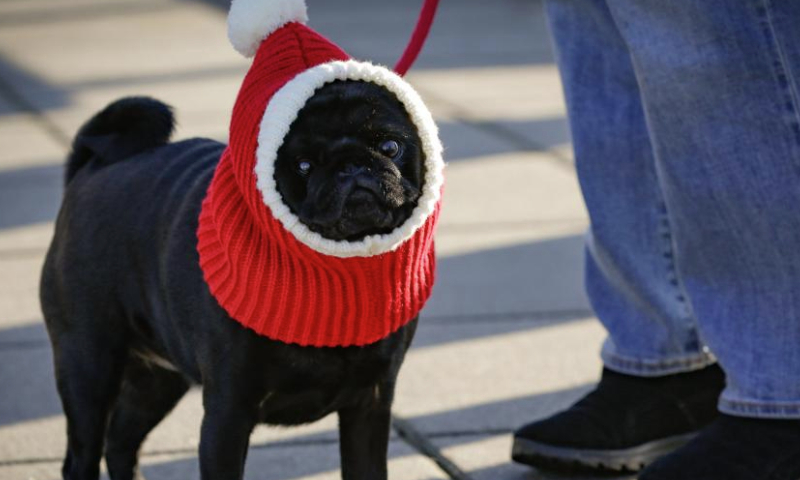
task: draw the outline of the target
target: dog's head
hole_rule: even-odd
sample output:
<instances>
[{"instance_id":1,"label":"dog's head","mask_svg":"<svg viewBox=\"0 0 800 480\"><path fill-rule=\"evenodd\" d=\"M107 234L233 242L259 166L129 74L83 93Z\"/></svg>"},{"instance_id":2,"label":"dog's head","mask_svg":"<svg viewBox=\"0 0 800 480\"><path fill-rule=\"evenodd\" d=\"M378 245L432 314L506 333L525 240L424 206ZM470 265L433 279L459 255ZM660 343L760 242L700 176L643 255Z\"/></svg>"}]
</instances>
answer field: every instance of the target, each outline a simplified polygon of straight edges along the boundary
<instances>
[{"instance_id":1,"label":"dog's head","mask_svg":"<svg viewBox=\"0 0 800 480\"><path fill-rule=\"evenodd\" d=\"M404 223L409 218L421 195L425 173L425 160L417 130L402 104L393 93L378 85L360 81L336 81L319 88L299 112L278 152L275 167L277 189L292 212L311 230L329 239L355 241L370 235L388 233Z\"/></svg>"}]
</instances>

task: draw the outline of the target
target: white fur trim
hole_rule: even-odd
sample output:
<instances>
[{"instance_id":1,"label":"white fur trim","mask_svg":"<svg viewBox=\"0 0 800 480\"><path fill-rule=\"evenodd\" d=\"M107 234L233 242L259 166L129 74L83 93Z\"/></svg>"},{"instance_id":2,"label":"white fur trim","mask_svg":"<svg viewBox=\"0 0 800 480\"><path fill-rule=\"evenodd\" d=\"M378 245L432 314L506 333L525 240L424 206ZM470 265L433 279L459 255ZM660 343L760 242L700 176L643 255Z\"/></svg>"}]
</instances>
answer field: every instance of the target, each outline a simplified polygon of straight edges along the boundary
<instances>
[{"instance_id":1,"label":"white fur trim","mask_svg":"<svg viewBox=\"0 0 800 480\"><path fill-rule=\"evenodd\" d=\"M287 23L294 22L306 23L308 19L304 0L232 0L231 6L228 17L228 36L235 49L246 57L252 57L256 52L260 44L267 36Z\"/></svg>"},{"instance_id":2,"label":"white fur trim","mask_svg":"<svg viewBox=\"0 0 800 480\"><path fill-rule=\"evenodd\" d=\"M369 256L378 255L396 249L419 229L433 212L439 200L444 179L443 172L442 146L438 136L438 130L431 114L415 90L398 75L383 67L364 62L350 60L325 63L304 71L296 76L275 93L268 104L260 125L255 171L259 190L275 218L302 243L324 254L340 257ZM417 206L405 222L390 233L369 236L359 241L332 240L310 230L289 208L278 191L274 175L274 170L277 153L300 110L319 87L336 80L353 80L371 82L386 88L397 96L417 128L425 158L426 173L422 193Z\"/></svg>"}]
</instances>

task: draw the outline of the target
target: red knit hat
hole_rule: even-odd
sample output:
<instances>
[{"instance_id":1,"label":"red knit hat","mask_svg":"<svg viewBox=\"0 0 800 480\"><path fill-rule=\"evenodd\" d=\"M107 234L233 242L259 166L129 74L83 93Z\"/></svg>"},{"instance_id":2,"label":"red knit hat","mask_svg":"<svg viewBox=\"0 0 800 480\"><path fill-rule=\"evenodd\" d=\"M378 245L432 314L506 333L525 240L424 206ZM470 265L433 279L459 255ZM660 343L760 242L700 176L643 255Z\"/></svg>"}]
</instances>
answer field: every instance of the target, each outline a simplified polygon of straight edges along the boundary
<instances>
[{"instance_id":1,"label":"red knit hat","mask_svg":"<svg viewBox=\"0 0 800 480\"><path fill-rule=\"evenodd\" d=\"M439 214L444 164L436 124L417 93L401 77L383 67L353 60L338 47L303 24L307 19L304 0L233 0L228 23L231 42L242 55L256 57L243 82L233 110L228 148L224 151L202 205L198 231L200 265L213 296L232 318L259 334L288 343L316 346L366 345L387 337L417 315L432 292L435 264L432 234ZM422 195L409 219L390 233L365 237L358 241L335 241L310 230L289 208L277 190L274 171L278 151L299 111L319 87L337 80L355 80L375 83L395 94L417 128L425 158L425 174Z\"/></svg>"}]
</instances>

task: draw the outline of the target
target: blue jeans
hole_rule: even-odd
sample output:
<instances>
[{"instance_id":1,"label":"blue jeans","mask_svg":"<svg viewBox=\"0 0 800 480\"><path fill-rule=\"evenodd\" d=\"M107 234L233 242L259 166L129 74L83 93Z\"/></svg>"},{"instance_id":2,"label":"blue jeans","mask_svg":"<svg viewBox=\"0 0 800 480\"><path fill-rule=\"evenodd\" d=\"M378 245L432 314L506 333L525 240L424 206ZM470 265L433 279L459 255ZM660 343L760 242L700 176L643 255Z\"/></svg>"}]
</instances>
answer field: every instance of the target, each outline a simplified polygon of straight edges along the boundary
<instances>
[{"instance_id":1,"label":"blue jeans","mask_svg":"<svg viewBox=\"0 0 800 480\"><path fill-rule=\"evenodd\" d=\"M609 333L601 355L607 368L634 375L656 376L699 369L718 360L728 378L718 406L722 412L749 417L800 418L800 0L549 0L547 9L568 105L578 174L592 225L587 236L586 287L592 306Z\"/></svg>"}]
</instances>

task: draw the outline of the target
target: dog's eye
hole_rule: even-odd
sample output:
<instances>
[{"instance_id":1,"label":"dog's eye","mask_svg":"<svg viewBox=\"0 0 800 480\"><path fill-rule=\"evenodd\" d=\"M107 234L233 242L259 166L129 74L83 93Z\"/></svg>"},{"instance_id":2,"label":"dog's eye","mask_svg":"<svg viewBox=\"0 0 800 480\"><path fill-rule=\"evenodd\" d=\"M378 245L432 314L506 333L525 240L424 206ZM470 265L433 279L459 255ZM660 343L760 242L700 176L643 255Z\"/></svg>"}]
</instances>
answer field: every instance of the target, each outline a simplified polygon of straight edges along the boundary
<instances>
[{"instance_id":1,"label":"dog's eye","mask_svg":"<svg viewBox=\"0 0 800 480\"><path fill-rule=\"evenodd\" d=\"M388 140L381 143L379 147L381 153L393 159L399 155L401 148L400 144L394 140Z\"/></svg>"},{"instance_id":2,"label":"dog's eye","mask_svg":"<svg viewBox=\"0 0 800 480\"><path fill-rule=\"evenodd\" d=\"M304 176L307 176L310 172L312 168L312 164L309 161L305 160L301 160L297 162L296 166L298 173L299 173Z\"/></svg>"}]
</instances>

